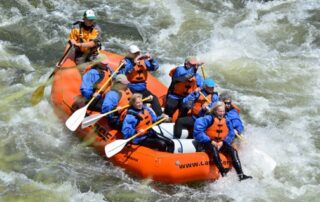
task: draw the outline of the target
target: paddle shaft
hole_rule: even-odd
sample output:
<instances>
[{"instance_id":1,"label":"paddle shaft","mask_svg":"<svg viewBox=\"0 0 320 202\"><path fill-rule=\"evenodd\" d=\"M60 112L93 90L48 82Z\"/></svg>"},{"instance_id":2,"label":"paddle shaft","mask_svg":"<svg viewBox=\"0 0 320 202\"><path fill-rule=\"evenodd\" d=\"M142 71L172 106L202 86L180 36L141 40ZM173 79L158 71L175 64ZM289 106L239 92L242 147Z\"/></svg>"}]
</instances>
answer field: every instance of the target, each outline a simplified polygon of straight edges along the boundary
<instances>
[{"instance_id":1,"label":"paddle shaft","mask_svg":"<svg viewBox=\"0 0 320 202\"><path fill-rule=\"evenodd\" d=\"M64 54L59 61L56 68L54 70L50 75L48 78L48 80L51 78L60 67L60 66L65 60L69 54L69 53L71 50L71 49L73 46L70 42L69 40L70 45Z\"/></svg>"},{"instance_id":2,"label":"paddle shaft","mask_svg":"<svg viewBox=\"0 0 320 202\"><path fill-rule=\"evenodd\" d=\"M131 105L128 104L124 106L119 109L117 108L111 111L107 112L101 115L106 116L119 110L125 109L131 106ZM149 97L145 97L147 98L142 99L143 102L149 100Z\"/></svg>"},{"instance_id":3,"label":"paddle shaft","mask_svg":"<svg viewBox=\"0 0 320 202\"><path fill-rule=\"evenodd\" d=\"M153 127L157 125L167 119L165 118L163 118L159 120L151 125L144 129L144 131L147 131ZM129 141L140 135L142 135L142 134L138 132L138 133L127 139Z\"/></svg>"},{"instance_id":4,"label":"paddle shaft","mask_svg":"<svg viewBox=\"0 0 320 202\"><path fill-rule=\"evenodd\" d=\"M105 116L106 116L120 110L125 109L129 107L130 107L129 103L128 105L123 106L120 108L116 108L110 111L103 114L89 116L85 118L82 122L82 128L85 128L91 125L92 125ZM149 99L148 96L147 98L145 98L141 101L145 101Z\"/></svg>"},{"instance_id":5,"label":"paddle shaft","mask_svg":"<svg viewBox=\"0 0 320 202\"><path fill-rule=\"evenodd\" d=\"M83 107L74 112L67 120L65 124L66 124L67 128L71 130L71 131L75 131L81 123L85 117L87 109L91 103L92 103L96 96L93 96L89 102ZM103 85L97 92L98 95L107 85L118 71L121 68L122 64L122 62L119 66L108 79Z\"/></svg>"},{"instance_id":6,"label":"paddle shaft","mask_svg":"<svg viewBox=\"0 0 320 202\"><path fill-rule=\"evenodd\" d=\"M107 157L109 158L113 156L119 152L124 148L127 143L138 136L144 134L139 132L137 133L131 137L125 140L117 140L111 143L106 145L105 148L105 152ZM146 131L147 131L151 128L165 120L167 118L163 118L158 121L144 129Z\"/></svg>"},{"instance_id":7,"label":"paddle shaft","mask_svg":"<svg viewBox=\"0 0 320 202\"><path fill-rule=\"evenodd\" d=\"M203 77L203 79L207 79L206 78L204 70L204 65L201 65L201 69Z\"/></svg>"},{"instance_id":8,"label":"paddle shaft","mask_svg":"<svg viewBox=\"0 0 320 202\"><path fill-rule=\"evenodd\" d=\"M98 94L108 85L111 80L116 74L122 66L123 64L122 62L117 68L108 79L103 85L103 86L95 93ZM93 96L86 106L88 106L94 101L95 97L96 96Z\"/></svg>"},{"instance_id":9,"label":"paddle shaft","mask_svg":"<svg viewBox=\"0 0 320 202\"><path fill-rule=\"evenodd\" d=\"M210 100L200 91L198 92L204 97L206 101L210 104Z\"/></svg>"}]
</instances>

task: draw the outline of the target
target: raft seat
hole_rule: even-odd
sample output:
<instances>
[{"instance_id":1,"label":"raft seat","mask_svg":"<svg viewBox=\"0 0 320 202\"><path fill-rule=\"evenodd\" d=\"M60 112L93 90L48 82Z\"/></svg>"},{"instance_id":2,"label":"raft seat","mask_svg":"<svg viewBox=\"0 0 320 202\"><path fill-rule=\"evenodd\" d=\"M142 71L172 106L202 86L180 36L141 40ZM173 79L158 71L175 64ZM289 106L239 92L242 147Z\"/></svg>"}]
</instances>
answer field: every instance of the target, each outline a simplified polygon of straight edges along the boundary
<instances>
[{"instance_id":1,"label":"raft seat","mask_svg":"<svg viewBox=\"0 0 320 202\"><path fill-rule=\"evenodd\" d=\"M153 127L153 131L154 130L158 133L170 139L174 142L175 147L174 149L174 153L192 153L200 151L202 151L202 150L199 146L196 140L192 139L187 139L187 138L189 134L188 130L182 130L182 134L180 139L175 139L173 133L174 123L162 123L157 126Z\"/></svg>"}]
</instances>

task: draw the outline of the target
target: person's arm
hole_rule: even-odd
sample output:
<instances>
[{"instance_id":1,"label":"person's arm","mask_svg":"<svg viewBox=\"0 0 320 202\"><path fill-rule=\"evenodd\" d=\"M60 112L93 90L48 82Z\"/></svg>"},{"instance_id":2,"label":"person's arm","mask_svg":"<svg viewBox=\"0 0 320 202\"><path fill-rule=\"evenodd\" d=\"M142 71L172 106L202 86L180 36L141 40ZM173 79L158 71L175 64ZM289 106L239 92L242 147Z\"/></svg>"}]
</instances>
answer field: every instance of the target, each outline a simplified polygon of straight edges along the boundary
<instances>
[{"instance_id":1,"label":"person's arm","mask_svg":"<svg viewBox=\"0 0 320 202\"><path fill-rule=\"evenodd\" d=\"M148 70L151 71L157 71L155 70L159 69L159 65L157 60L153 58L147 60L146 58L144 61Z\"/></svg>"},{"instance_id":2,"label":"person's arm","mask_svg":"<svg viewBox=\"0 0 320 202\"><path fill-rule=\"evenodd\" d=\"M201 74L196 73L195 78L196 76L196 81L197 87L202 87L203 85L203 78L199 75Z\"/></svg>"},{"instance_id":3,"label":"person's arm","mask_svg":"<svg viewBox=\"0 0 320 202\"><path fill-rule=\"evenodd\" d=\"M196 119L194 126L193 135L195 140L201 143L211 142L211 141L210 137L206 134L206 130L208 127L212 122L212 117L211 115L207 115L203 117L201 117Z\"/></svg>"},{"instance_id":4,"label":"person's arm","mask_svg":"<svg viewBox=\"0 0 320 202\"><path fill-rule=\"evenodd\" d=\"M177 68L176 69L172 77L172 81L175 82L183 82L193 77L194 76L194 72L191 70L187 70L182 66L181 66Z\"/></svg>"},{"instance_id":5,"label":"person's arm","mask_svg":"<svg viewBox=\"0 0 320 202\"><path fill-rule=\"evenodd\" d=\"M228 129L228 134L224 140L222 141L225 143L229 145L230 145L235 136L235 131L234 133L233 127L231 121L227 118L226 117L226 121Z\"/></svg>"},{"instance_id":6,"label":"person's arm","mask_svg":"<svg viewBox=\"0 0 320 202\"><path fill-rule=\"evenodd\" d=\"M102 109L101 112L104 113L108 112L115 109L118 105L118 103L120 99L119 93L115 91L112 90L110 91L106 94L102 105Z\"/></svg>"},{"instance_id":7,"label":"person's arm","mask_svg":"<svg viewBox=\"0 0 320 202\"><path fill-rule=\"evenodd\" d=\"M208 106L210 110L216 103L219 99L219 97L217 93L215 91L212 95L211 100L211 102Z\"/></svg>"},{"instance_id":8,"label":"person's arm","mask_svg":"<svg viewBox=\"0 0 320 202\"><path fill-rule=\"evenodd\" d=\"M90 100L94 92L93 91L94 85L98 80L100 77L99 73L96 70L92 69L87 72L87 73L83 75L82 82L80 89L81 93L86 99Z\"/></svg>"},{"instance_id":9,"label":"person's arm","mask_svg":"<svg viewBox=\"0 0 320 202\"><path fill-rule=\"evenodd\" d=\"M97 46L97 44L101 42L102 40L101 34L101 30L100 26L96 25L95 26L90 34L88 41L84 42L78 44L79 47L86 48L91 48Z\"/></svg>"},{"instance_id":10,"label":"person's arm","mask_svg":"<svg viewBox=\"0 0 320 202\"><path fill-rule=\"evenodd\" d=\"M154 123L155 122L162 117L160 116L158 117L152 109L148 107L146 107L147 110L150 114L152 118L152 122Z\"/></svg>"},{"instance_id":11,"label":"person's arm","mask_svg":"<svg viewBox=\"0 0 320 202\"><path fill-rule=\"evenodd\" d=\"M121 133L122 133L124 138L126 139L131 137L136 133L136 129L135 128L138 121L133 115L127 114L123 122L122 129L121 128Z\"/></svg>"},{"instance_id":12,"label":"person's arm","mask_svg":"<svg viewBox=\"0 0 320 202\"><path fill-rule=\"evenodd\" d=\"M73 46L78 47L80 47L80 39L79 34L80 36L80 31L78 26L79 26L78 24L74 24L71 29L68 40L70 40L67 42L70 42ZM67 44L66 48L68 48L69 47ZM68 49L65 49L65 50L66 51Z\"/></svg>"},{"instance_id":13,"label":"person's arm","mask_svg":"<svg viewBox=\"0 0 320 202\"><path fill-rule=\"evenodd\" d=\"M124 70L122 70L123 74L127 75L131 73L133 69L134 65L133 61L127 58L124 59L124 64L122 68L120 68Z\"/></svg>"},{"instance_id":14,"label":"person's arm","mask_svg":"<svg viewBox=\"0 0 320 202\"><path fill-rule=\"evenodd\" d=\"M238 112L234 109L232 111L232 118L230 118L234 129L236 129L239 135L243 133L244 129L244 127L240 116Z\"/></svg>"},{"instance_id":15,"label":"person's arm","mask_svg":"<svg viewBox=\"0 0 320 202\"><path fill-rule=\"evenodd\" d=\"M191 108L196 100L199 98L200 94L197 90L192 92L184 98L183 99L183 104L189 108Z\"/></svg>"}]
</instances>

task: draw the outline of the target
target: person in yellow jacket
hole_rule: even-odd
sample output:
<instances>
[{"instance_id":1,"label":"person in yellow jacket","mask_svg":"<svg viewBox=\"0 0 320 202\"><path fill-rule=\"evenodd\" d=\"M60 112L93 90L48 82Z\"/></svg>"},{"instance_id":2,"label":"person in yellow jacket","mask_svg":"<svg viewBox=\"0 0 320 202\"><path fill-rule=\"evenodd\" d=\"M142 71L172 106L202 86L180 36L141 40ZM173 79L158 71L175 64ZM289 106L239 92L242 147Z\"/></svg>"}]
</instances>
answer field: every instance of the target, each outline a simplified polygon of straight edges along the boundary
<instances>
[{"instance_id":1,"label":"person in yellow jacket","mask_svg":"<svg viewBox=\"0 0 320 202\"><path fill-rule=\"evenodd\" d=\"M86 10L83 16L83 20L77 21L73 24L69 37L69 40L65 48L65 53L72 44L75 49L75 60L77 64L93 60L98 55L98 51L101 46L101 28L96 24L95 19L96 21L96 16L93 10Z\"/></svg>"}]
</instances>

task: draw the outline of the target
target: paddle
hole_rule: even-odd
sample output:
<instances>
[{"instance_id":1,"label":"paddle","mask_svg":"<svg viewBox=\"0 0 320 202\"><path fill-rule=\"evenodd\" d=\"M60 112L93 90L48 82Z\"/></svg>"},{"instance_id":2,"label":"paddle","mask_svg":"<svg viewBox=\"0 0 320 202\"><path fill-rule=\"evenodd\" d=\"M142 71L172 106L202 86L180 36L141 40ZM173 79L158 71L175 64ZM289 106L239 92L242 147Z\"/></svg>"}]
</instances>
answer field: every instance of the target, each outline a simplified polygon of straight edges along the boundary
<instances>
[{"instance_id":1,"label":"paddle","mask_svg":"<svg viewBox=\"0 0 320 202\"><path fill-rule=\"evenodd\" d=\"M105 153L108 158L110 158L122 150L128 142L140 135L143 135L140 133L136 133L136 134L129 138L128 139L116 140L115 141L110 143L105 146ZM163 118L161 119L149 126L145 129L144 130L146 131L153 127L153 126L157 125L167 119L165 118Z\"/></svg>"},{"instance_id":2,"label":"paddle","mask_svg":"<svg viewBox=\"0 0 320 202\"><path fill-rule=\"evenodd\" d=\"M129 104L124 106L120 109L116 108L108 112L101 114L97 114L86 117L83 119L81 127L82 129L94 124L95 123L103 117L113 113L119 110L125 109L131 106ZM147 97L142 100L142 101L146 101L150 99L151 98Z\"/></svg>"},{"instance_id":3,"label":"paddle","mask_svg":"<svg viewBox=\"0 0 320 202\"><path fill-rule=\"evenodd\" d=\"M239 139L240 140L242 141L245 140L242 134L239 135L238 131L234 129L235 134Z\"/></svg>"},{"instance_id":4,"label":"paddle","mask_svg":"<svg viewBox=\"0 0 320 202\"><path fill-rule=\"evenodd\" d=\"M253 146L252 150L258 157L259 155L259 159L264 159L267 163L268 167L269 165L270 170L269 172L273 171L277 164L275 160L267 154L264 152L254 147ZM237 130L234 129L235 134L238 138L241 141L245 141L243 142L247 143L247 141L242 134L239 134Z\"/></svg>"},{"instance_id":5,"label":"paddle","mask_svg":"<svg viewBox=\"0 0 320 202\"><path fill-rule=\"evenodd\" d=\"M42 99L44 94L44 90L46 86L50 81L50 80L55 73L60 67L60 66L65 60L69 54L71 50L72 46L71 44L59 61L56 67L52 73L51 73L46 82L45 82L39 86L37 88L32 94L31 101L30 101L32 106L34 106L38 104Z\"/></svg>"},{"instance_id":6,"label":"paddle","mask_svg":"<svg viewBox=\"0 0 320 202\"><path fill-rule=\"evenodd\" d=\"M203 75L203 79L207 79L206 78L204 70L204 65L202 63L201 67L202 75Z\"/></svg>"},{"instance_id":7,"label":"paddle","mask_svg":"<svg viewBox=\"0 0 320 202\"><path fill-rule=\"evenodd\" d=\"M34 106L38 104L42 99L44 94L44 90L46 86L50 83L52 76L59 70L66 70L74 68L76 68L80 70L82 70L86 67L90 65L94 65L97 64L106 59L106 57L104 54L103 57L101 57L92 61L80 64L75 66L67 67L66 67L62 69L59 68L59 63L60 65L64 62L59 62L56 69L51 73L46 82L45 82L38 87L37 88L32 94L31 101L32 106ZM69 48L68 50L70 50Z\"/></svg>"},{"instance_id":8,"label":"paddle","mask_svg":"<svg viewBox=\"0 0 320 202\"><path fill-rule=\"evenodd\" d=\"M67 120L65 124L66 124L67 128L72 131L75 131L81 123L84 118L86 114L87 109L92 102L93 102L96 97L97 96L93 96L89 102L83 107L74 112ZM122 62L112 74L110 77L103 85L95 94L97 95L108 85L111 80L116 74L122 66L123 64Z\"/></svg>"},{"instance_id":9,"label":"paddle","mask_svg":"<svg viewBox=\"0 0 320 202\"><path fill-rule=\"evenodd\" d=\"M206 101L210 104L211 103L209 99L200 91L199 90L200 95L202 95Z\"/></svg>"}]
</instances>

